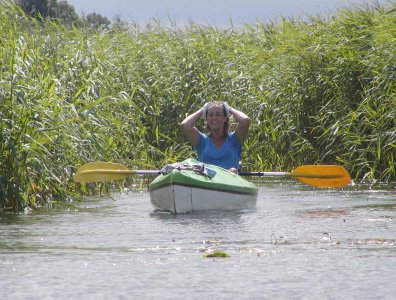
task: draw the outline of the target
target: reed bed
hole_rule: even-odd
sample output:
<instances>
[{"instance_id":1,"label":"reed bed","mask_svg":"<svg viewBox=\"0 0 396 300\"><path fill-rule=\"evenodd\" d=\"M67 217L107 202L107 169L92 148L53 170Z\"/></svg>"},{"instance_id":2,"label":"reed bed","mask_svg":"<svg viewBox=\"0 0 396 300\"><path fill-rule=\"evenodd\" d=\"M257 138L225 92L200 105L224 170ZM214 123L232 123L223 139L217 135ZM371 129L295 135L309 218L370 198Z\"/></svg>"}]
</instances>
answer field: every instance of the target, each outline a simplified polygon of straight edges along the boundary
<instances>
[{"instance_id":1,"label":"reed bed","mask_svg":"<svg viewBox=\"0 0 396 300\"><path fill-rule=\"evenodd\" d=\"M301 164L343 164L357 182L395 182L396 126L395 76L396 72L396 2L385 6L366 6L343 10L325 20L316 16L304 21L285 19L275 24L256 23L240 28L220 28L191 24L187 27L164 26L154 21L147 27L132 26L128 28L115 27L109 30L94 30L82 27L69 27L54 21L30 19L15 7L0 4L0 141L0 207L2 211L17 211L57 201L70 201L87 192L88 186L73 183L72 176L78 166L91 161L112 161L121 162L131 168L156 168L192 155L191 148L181 134L178 124L187 114L202 106L207 100L223 100L246 112L252 119L251 131L244 148L243 165L246 170L289 170Z\"/></svg>"}]
</instances>

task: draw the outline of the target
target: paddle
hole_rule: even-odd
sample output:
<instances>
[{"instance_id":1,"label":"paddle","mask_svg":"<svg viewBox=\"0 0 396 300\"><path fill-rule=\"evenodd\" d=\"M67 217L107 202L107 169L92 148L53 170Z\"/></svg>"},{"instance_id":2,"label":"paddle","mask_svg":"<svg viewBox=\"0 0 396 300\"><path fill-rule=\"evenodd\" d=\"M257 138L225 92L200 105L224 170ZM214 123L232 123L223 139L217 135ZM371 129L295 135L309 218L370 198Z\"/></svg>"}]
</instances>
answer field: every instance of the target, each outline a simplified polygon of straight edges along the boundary
<instances>
[{"instance_id":1,"label":"paddle","mask_svg":"<svg viewBox=\"0 0 396 300\"><path fill-rule=\"evenodd\" d=\"M269 177L273 176L284 177L292 177L310 186L326 188L331 187L342 187L351 183L351 179L348 172L341 166L333 165L305 165L297 168L290 172L242 172L238 175L245 176ZM73 178L77 182L103 182L123 179L128 176L133 175L159 175L162 170L130 170L121 164L105 162L95 162L91 163L87 163L79 168Z\"/></svg>"},{"instance_id":2,"label":"paddle","mask_svg":"<svg viewBox=\"0 0 396 300\"><path fill-rule=\"evenodd\" d=\"M74 182L105 182L124 179L126 177L132 175L157 175L161 174L161 170L130 170L123 165L118 163L104 162L93 162L85 164L79 168L73 178Z\"/></svg>"},{"instance_id":3,"label":"paddle","mask_svg":"<svg viewBox=\"0 0 396 300\"><path fill-rule=\"evenodd\" d=\"M351 183L351 179L349 174L345 168L341 166L335 165L305 165L298 167L291 172L244 172L238 173L242 176L248 176L269 177L273 176L286 177L292 177L306 184L311 186L324 188L335 187L343 187Z\"/></svg>"}]
</instances>

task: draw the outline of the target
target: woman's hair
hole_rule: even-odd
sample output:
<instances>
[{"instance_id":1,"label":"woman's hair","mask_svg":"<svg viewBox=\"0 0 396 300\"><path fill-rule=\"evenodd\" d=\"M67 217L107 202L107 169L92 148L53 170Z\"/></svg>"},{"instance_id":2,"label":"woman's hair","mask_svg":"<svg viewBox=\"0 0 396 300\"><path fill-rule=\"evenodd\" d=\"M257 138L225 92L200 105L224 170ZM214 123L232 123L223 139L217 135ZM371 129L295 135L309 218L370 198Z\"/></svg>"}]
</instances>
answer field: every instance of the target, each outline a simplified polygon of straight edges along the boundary
<instances>
[{"instance_id":1,"label":"woman's hair","mask_svg":"<svg viewBox=\"0 0 396 300\"><path fill-rule=\"evenodd\" d=\"M205 119L209 109L210 108L214 106L222 107L224 116L227 116L227 113L226 108L223 101L212 101L207 103L207 108L206 112ZM226 121L224 124L224 133L223 131L224 136L226 136L228 132L229 126L229 119L228 117ZM206 123L206 130L210 135L211 133L209 126Z\"/></svg>"}]
</instances>

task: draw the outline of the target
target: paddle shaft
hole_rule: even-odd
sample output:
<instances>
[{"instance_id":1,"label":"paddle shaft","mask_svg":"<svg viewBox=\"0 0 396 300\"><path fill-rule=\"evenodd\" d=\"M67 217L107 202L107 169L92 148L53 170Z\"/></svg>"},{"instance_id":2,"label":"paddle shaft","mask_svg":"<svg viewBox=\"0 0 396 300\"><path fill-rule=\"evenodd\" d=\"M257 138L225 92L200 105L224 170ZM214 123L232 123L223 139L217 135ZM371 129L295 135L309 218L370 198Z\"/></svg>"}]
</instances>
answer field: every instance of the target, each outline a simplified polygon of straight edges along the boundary
<instances>
[{"instance_id":1,"label":"paddle shaft","mask_svg":"<svg viewBox=\"0 0 396 300\"><path fill-rule=\"evenodd\" d=\"M257 171L255 172L239 172L238 174L241 176L246 176L269 177L295 177L316 178L337 178L341 176L335 175L316 174L302 173L276 172L267 172ZM81 172L84 174L115 174L128 176L129 175L157 175L161 174L161 170L119 170L97 169L92 170L85 170Z\"/></svg>"},{"instance_id":2,"label":"paddle shaft","mask_svg":"<svg viewBox=\"0 0 396 300\"><path fill-rule=\"evenodd\" d=\"M161 170L123 170L103 169L94 169L92 170L86 170L79 172L82 174L88 175L89 174L101 174L126 175L124 176L133 175L157 175L161 174Z\"/></svg>"},{"instance_id":3,"label":"paddle shaft","mask_svg":"<svg viewBox=\"0 0 396 300\"><path fill-rule=\"evenodd\" d=\"M241 176L249 176L266 177L276 176L279 177L284 177L290 175L290 173L286 172L269 172L255 171L253 172L239 172L238 174Z\"/></svg>"},{"instance_id":4,"label":"paddle shaft","mask_svg":"<svg viewBox=\"0 0 396 300\"><path fill-rule=\"evenodd\" d=\"M342 187L351 183L351 179L347 171L342 166L328 165L307 165L298 167L291 172L239 172L240 176L274 177L292 177L306 184L317 187ZM130 175L157 175L161 174L161 170L130 170L126 167L120 164L103 162L92 162L84 165L78 169L73 179L77 182L101 182L117 180L121 180Z\"/></svg>"},{"instance_id":5,"label":"paddle shaft","mask_svg":"<svg viewBox=\"0 0 396 300\"><path fill-rule=\"evenodd\" d=\"M256 172L239 172L238 174L241 176L247 176L268 177L294 177L315 178L338 178L342 177L342 175L328 174L320 174L306 173L292 172L294 173L286 172L263 172L260 171Z\"/></svg>"}]
</instances>

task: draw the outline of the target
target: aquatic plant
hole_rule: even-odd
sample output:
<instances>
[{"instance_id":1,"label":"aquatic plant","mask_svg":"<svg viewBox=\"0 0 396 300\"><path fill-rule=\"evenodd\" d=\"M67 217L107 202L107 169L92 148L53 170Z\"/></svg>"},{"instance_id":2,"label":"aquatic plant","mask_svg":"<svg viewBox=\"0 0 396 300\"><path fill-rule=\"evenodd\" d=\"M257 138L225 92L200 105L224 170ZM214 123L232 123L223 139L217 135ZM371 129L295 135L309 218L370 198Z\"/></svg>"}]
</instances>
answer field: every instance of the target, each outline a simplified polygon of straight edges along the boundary
<instances>
[{"instance_id":1,"label":"aquatic plant","mask_svg":"<svg viewBox=\"0 0 396 300\"><path fill-rule=\"evenodd\" d=\"M247 25L243 28L220 28L191 24L187 27L165 26L155 21L143 28L136 25L128 28L117 27L107 30L78 27L70 28L57 21L31 19L15 7L0 4L0 159L0 209L15 211L56 201L66 201L88 192L90 187L73 183L72 176L78 166L91 161L119 161L131 168L154 168L183 159L194 154L179 130L178 123L190 112L200 107L208 100L224 100L247 113L252 119L250 135L244 146L243 165L246 170L285 171L306 163L343 164L356 180L379 181L394 181L396 177L395 161L396 139L395 110L396 6L394 2L386 6L369 6L343 10L326 19L315 17L302 21L285 19L276 24L260 23Z\"/></svg>"},{"instance_id":2,"label":"aquatic plant","mask_svg":"<svg viewBox=\"0 0 396 300\"><path fill-rule=\"evenodd\" d=\"M229 258L230 256L230 255L223 251L219 250L215 250L209 253L204 254L203 257L206 258Z\"/></svg>"}]
</instances>

